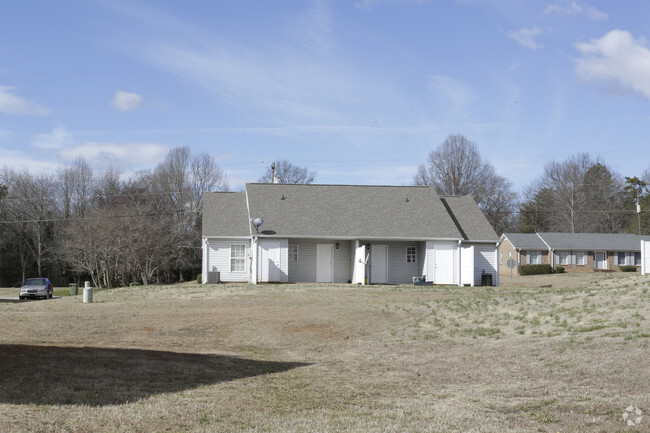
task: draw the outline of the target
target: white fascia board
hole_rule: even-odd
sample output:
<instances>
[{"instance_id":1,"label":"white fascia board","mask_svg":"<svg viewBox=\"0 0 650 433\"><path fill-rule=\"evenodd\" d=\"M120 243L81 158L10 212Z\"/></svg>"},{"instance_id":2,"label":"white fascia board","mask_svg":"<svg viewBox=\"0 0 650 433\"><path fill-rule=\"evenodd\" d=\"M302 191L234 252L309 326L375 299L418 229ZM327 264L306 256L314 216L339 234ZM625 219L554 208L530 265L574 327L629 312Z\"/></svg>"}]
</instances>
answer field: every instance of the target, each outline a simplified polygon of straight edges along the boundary
<instances>
[{"instance_id":1,"label":"white fascia board","mask_svg":"<svg viewBox=\"0 0 650 433\"><path fill-rule=\"evenodd\" d=\"M544 244L548 247L549 251L552 251L553 249L551 247L543 238L539 233L536 233L537 235Z\"/></svg>"},{"instance_id":2,"label":"white fascia board","mask_svg":"<svg viewBox=\"0 0 650 433\"><path fill-rule=\"evenodd\" d=\"M252 236L204 236L203 238L208 242L211 240L250 240Z\"/></svg>"},{"instance_id":3,"label":"white fascia board","mask_svg":"<svg viewBox=\"0 0 650 433\"><path fill-rule=\"evenodd\" d=\"M251 225L251 219L249 202L247 188L245 190L246 203L247 209L248 222L249 234L252 239L252 237L253 235Z\"/></svg>"},{"instance_id":4,"label":"white fascia board","mask_svg":"<svg viewBox=\"0 0 650 433\"><path fill-rule=\"evenodd\" d=\"M457 238L440 238L418 237L377 237L355 236L324 236L302 235L260 235L259 238L274 239L312 239L335 240L370 240L393 241L445 241L454 242L463 241L463 239ZM494 243L494 241L486 241L484 242Z\"/></svg>"}]
</instances>

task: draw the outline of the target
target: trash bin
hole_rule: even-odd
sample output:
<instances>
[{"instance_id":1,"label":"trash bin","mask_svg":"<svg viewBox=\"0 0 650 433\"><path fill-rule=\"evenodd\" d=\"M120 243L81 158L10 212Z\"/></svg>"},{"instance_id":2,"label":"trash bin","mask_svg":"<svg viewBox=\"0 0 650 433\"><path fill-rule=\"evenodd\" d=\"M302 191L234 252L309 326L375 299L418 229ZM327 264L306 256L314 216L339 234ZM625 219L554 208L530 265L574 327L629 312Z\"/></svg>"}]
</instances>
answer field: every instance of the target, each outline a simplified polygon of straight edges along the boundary
<instances>
[{"instance_id":1,"label":"trash bin","mask_svg":"<svg viewBox=\"0 0 650 433\"><path fill-rule=\"evenodd\" d=\"M93 301L93 289L90 285L90 281L85 281L85 286L83 292L83 303L92 303Z\"/></svg>"},{"instance_id":2,"label":"trash bin","mask_svg":"<svg viewBox=\"0 0 650 433\"><path fill-rule=\"evenodd\" d=\"M72 283L70 284L69 285L69 296L74 296L78 295L78 286L76 283Z\"/></svg>"}]
</instances>

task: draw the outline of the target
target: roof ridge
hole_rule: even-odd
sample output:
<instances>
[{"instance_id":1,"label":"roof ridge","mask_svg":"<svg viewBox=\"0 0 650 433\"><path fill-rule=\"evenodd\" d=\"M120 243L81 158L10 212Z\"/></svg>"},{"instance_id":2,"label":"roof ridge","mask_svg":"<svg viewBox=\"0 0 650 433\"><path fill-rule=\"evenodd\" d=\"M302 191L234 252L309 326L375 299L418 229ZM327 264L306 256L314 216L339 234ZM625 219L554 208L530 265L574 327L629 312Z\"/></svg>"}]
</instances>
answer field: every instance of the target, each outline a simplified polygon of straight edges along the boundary
<instances>
[{"instance_id":1,"label":"roof ridge","mask_svg":"<svg viewBox=\"0 0 650 433\"><path fill-rule=\"evenodd\" d=\"M289 186L312 187L318 186L329 187L340 187L379 188L419 188L424 189L433 188L432 186L418 185L368 185L346 184L302 184L280 183L249 182L245 185L266 185Z\"/></svg>"}]
</instances>

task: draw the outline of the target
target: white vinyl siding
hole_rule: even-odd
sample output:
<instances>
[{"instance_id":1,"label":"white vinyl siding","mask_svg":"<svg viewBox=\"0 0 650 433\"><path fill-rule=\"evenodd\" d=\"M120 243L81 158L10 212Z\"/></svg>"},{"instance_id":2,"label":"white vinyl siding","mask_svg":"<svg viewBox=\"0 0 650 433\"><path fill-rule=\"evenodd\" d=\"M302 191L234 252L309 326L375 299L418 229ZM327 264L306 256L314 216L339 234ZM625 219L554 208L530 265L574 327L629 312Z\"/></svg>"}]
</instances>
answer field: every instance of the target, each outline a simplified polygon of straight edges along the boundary
<instances>
[{"instance_id":1,"label":"white vinyl siding","mask_svg":"<svg viewBox=\"0 0 650 433\"><path fill-rule=\"evenodd\" d=\"M497 248L493 245L474 245L474 277L475 285L482 285L482 277L483 273L492 275L492 285L498 285L498 273L497 252Z\"/></svg>"},{"instance_id":2,"label":"white vinyl siding","mask_svg":"<svg viewBox=\"0 0 650 433\"><path fill-rule=\"evenodd\" d=\"M288 252L288 239L259 239L257 246L257 282L265 282L265 278L272 278L274 282L287 282ZM276 266L274 270L270 269L269 266ZM269 263L270 259L273 263Z\"/></svg>"},{"instance_id":3,"label":"white vinyl siding","mask_svg":"<svg viewBox=\"0 0 650 433\"><path fill-rule=\"evenodd\" d=\"M220 272L220 281L227 282L249 282L249 271L250 241L213 240L208 240L205 246L207 249L205 267L202 273L213 272ZM231 271L231 245L244 245L244 272L237 271L233 272Z\"/></svg>"},{"instance_id":4,"label":"white vinyl siding","mask_svg":"<svg viewBox=\"0 0 650 433\"><path fill-rule=\"evenodd\" d=\"M339 241L339 249L335 246L337 241L327 240L301 239L292 239L291 243L296 246L299 252L298 262L289 261L288 266L288 282L316 282L316 244L332 244L333 283L346 283L352 279L352 257L354 240L352 243L345 241Z\"/></svg>"},{"instance_id":5,"label":"white vinyl siding","mask_svg":"<svg viewBox=\"0 0 650 433\"><path fill-rule=\"evenodd\" d=\"M418 242L417 244L417 248L419 252L417 255L418 266L417 267L418 273L417 271L417 276L421 277L425 275L426 274L425 267L426 262L425 259L426 246L426 242ZM426 277L425 280L423 281L426 281Z\"/></svg>"},{"instance_id":6,"label":"white vinyl siding","mask_svg":"<svg viewBox=\"0 0 650 433\"><path fill-rule=\"evenodd\" d=\"M417 260L417 246L406 242L385 242L388 246L388 277L387 282L390 284L412 284L414 276L422 276ZM413 262L405 261L405 252L411 247L414 251Z\"/></svg>"},{"instance_id":7,"label":"white vinyl siding","mask_svg":"<svg viewBox=\"0 0 650 433\"><path fill-rule=\"evenodd\" d=\"M458 244L455 242L439 242L427 241L426 246L426 263L425 267L426 271L426 280L435 284L459 284L459 261Z\"/></svg>"}]
</instances>

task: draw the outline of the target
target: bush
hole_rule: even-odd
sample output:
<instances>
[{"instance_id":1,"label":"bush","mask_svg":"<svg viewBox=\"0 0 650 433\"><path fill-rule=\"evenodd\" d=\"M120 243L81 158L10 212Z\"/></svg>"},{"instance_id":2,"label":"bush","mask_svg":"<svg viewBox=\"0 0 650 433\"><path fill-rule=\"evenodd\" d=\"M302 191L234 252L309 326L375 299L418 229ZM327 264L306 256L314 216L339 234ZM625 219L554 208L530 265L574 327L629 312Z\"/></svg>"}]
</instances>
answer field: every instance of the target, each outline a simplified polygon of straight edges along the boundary
<instances>
[{"instance_id":1,"label":"bush","mask_svg":"<svg viewBox=\"0 0 650 433\"><path fill-rule=\"evenodd\" d=\"M636 272L637 270L636 266L620 266L620 271L623 272Z\"/></svg>"},{"instance_id":2,"label":"bush","mask_svg":"<svg viewBox=\"0 0 650 433\"><path fill-rule=\"evenodd\" d=\"M200 272L197 276L197 284L202 284L202 275Z\"/></svg>"},{"instance_id":3,"label":"bush","mask_svg":"<svg viewBox=\"0 0 650 433\"><path fill-rule=\"evenodd\" d=\"M519 265L519 274L523 276L524 275L529 275L552 274L552 268L550 264L531 264L527 265Z\"/></svg>"},{"instance_id":4,"label":"bush","mask_svg":"<svg viewBox=\"0 0 650 433\"><path fill-rule=\"evenodd\" d=\"M556 266L555 268L555 272L558 273L563 273L565 272L565 268L562 266Z\"/></svg>"}]
</instances>

